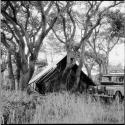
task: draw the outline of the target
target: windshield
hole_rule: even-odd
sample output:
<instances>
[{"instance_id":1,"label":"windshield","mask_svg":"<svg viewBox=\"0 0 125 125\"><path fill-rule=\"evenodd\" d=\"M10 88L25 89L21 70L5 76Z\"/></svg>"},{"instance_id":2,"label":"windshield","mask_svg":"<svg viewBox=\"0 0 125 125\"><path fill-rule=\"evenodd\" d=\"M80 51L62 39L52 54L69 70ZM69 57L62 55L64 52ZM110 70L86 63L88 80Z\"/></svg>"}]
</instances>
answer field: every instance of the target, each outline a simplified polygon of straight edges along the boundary
<instances>
[{"instance_id":1,"label":"windshield","mask_svg":"<svg viewBox=\"0 0 125 125\"><path fill-rule=\"evenodd\" d=\"M102 78L102 82L112 82L123 83L124 81L124 76L103 76Z\"/></svg>"},{"instance_id":2,"label":"windshield","mask_svg":"<svg viewBox=\"0 0 125 125\"><path fill-rule=\"evenodd\" d=\"M102 77L102 82L111 82L111 76L104 76L106 77Z\"/></svg>"}]
</instances>

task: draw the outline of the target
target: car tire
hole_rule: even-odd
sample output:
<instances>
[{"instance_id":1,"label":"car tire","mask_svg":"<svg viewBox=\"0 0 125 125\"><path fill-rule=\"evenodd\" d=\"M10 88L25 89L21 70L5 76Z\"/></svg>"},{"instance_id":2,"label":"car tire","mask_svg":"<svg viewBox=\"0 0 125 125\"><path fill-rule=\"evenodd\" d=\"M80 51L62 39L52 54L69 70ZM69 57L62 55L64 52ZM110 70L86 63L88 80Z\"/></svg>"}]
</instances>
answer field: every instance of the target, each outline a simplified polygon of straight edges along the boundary
<instances>
[{"instance_id":1,"label":"car tire","mask_svg":"<svg viewBox=\"0 0 125 125\"><path fill-rule=\"evenodd\" d=\"M122 94L120 92L116 92L115 95L115 100L117 103L121 103L122 101Z\"/></svg>"}]
</instances>

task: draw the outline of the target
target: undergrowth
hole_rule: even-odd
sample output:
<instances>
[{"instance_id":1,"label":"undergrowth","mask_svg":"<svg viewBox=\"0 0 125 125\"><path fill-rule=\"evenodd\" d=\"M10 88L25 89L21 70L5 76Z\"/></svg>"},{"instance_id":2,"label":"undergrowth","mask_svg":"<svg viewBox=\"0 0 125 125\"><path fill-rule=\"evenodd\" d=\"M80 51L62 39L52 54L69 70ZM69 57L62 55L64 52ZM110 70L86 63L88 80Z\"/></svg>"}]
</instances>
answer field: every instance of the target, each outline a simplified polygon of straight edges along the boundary
<instances>
[{"instance_id":1,"label":"undergrowth","mask_svg":"<svg viewBox=\"0 0 125 125\"><path fill-rule=\"evenodd\" d=\"M86 97L84 94L75 95L77 94L71 94L67 92L59 93L51 93L44 95L44 96L37 93L31 94L33 95L28 95L24 92L8 91L4 91L3 89L2 94L2 113L3 115L2 119L3 123L14 124L18 124L18 123L22 124L27 123L27 124L34 123L34 124L39 123L124 123L124 105L123 103L118 105L114 103L110 104L101 103L99 100L94 102L90 96L88 100Z\"/></svg>"}]
</instances>

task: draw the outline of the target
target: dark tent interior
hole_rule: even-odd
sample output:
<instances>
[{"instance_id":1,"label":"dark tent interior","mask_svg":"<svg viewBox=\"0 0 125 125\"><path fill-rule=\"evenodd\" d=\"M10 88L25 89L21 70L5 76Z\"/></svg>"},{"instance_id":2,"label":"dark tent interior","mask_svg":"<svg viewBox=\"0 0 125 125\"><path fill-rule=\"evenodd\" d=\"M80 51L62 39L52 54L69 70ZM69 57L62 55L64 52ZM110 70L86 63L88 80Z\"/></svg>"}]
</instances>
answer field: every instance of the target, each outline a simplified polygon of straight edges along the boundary
<instances>
[{"instance_id":1,"label":"dark tent interior","mask_svg":"<svg viewBox=\"0 0 125 125\"><path fill-rule=\"evenodd\" d=\"M62 60L57 63L57 67L56 68L52 68L48 71L42 75L36 83L36 90L38 91L42 94L46 93L44 92L49 92L58 91L60 87L60 82L62 74L66 66L66 64L67 56L65 56ZM82 71L81 70L80 80L77 90L77 91L82 92L86 89L85 88L87 89L90 85L94 86L95 85L93 81ZM70 70L67 75L67 89L68 91L72 88L74 84L76 71L78 67L76 63Z\"/></svg>"}]
</instances>

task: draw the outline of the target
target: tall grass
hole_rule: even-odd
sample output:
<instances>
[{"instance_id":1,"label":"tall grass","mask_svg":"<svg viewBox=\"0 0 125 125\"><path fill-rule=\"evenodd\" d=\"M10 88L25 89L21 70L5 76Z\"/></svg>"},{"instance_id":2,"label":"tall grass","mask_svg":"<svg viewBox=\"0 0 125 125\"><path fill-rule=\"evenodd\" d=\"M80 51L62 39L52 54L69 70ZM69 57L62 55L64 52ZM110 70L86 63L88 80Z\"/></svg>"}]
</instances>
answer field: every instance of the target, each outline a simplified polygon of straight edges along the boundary
<instances>
[{"instance_id":1,"label":"tall grass","mask_svg":"<svg viewBox=\"0 0 125 125\"><path fill-rule=\"evenodd\" d=\"M84 94L80 95L71 94L67 92L61 93L53 93L47 94L44 96L37 94L28 95L24 92L17 92L13 91L13 92L8 91L4 91L2 92L3 98L2 97L3 103L2 101L3 105L2 104L3 110L3 116L4 122L17 124L20 123L36 123L65 123L124 123L124 104L115 105L117 104L114 103L110 104L104 104L99 101L95 102L91 100L91 98L88 99L90 100L86 100L86 98Z\"/></svg>"}]
</instances>

